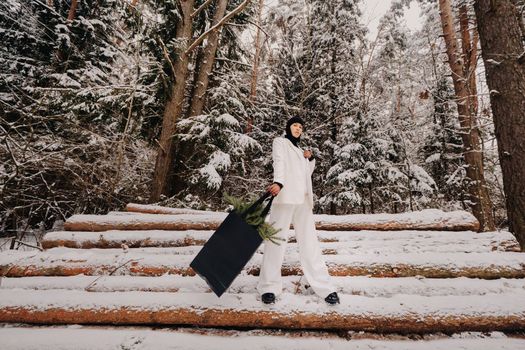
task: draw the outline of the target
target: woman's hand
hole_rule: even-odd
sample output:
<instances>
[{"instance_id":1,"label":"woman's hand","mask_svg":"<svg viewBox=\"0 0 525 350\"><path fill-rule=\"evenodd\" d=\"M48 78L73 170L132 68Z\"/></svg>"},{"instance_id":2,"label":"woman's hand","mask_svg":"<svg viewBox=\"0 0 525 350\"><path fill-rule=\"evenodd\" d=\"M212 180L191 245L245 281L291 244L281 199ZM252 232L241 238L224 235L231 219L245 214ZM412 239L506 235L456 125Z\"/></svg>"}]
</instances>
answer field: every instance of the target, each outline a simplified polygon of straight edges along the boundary
<instances>
[{"instance_id":1,"label":"woman's hand","mask_svg":"<svg viewBox=\"0 0 525 350\"><path fill-rule=\"evenodd\" d=\"M309 150L305 150L304 153L304 157L308 159L312 156L312 152Z\"/></svg>"},{"instance_id":2,"label":"woman's hand","mask_svg":"<svg viewBox=\"0 0 525 350\"><path fill-rule=\"evenodd\" d=\"M275 196L279 193L281 189L279 185L274 183L275 184L271 184L273 185L268 186L267 191L271 193L273 195L271 196Z\"/></svg>"}]
</instances>

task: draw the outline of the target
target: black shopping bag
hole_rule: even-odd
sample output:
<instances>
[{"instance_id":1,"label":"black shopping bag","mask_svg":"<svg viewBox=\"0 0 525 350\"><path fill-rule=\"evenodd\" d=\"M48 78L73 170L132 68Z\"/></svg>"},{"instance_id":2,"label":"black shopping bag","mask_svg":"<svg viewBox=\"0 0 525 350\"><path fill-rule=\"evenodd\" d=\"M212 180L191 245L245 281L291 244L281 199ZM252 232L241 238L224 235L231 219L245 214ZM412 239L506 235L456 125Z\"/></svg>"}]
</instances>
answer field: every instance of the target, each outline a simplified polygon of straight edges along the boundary
<instances>
[{"instance_id":1,"label":"black shopping bag","mask_svg":"<svg viewBox=\"0 0 525 350\"><path fill-rule=\"evenodd\" d=\"M191 263L190 266L196 273L204 279L215 294L219 297L227 290L236 277L237 277L263 241L256 228L246 223L245 217L259 207L271 194L267 192L262 196L247 209L242 213L231 212L205 244ZM264 217L267 215L272 203L274 197L271 198L260 216Z\"/></svg>"}]
</instances>

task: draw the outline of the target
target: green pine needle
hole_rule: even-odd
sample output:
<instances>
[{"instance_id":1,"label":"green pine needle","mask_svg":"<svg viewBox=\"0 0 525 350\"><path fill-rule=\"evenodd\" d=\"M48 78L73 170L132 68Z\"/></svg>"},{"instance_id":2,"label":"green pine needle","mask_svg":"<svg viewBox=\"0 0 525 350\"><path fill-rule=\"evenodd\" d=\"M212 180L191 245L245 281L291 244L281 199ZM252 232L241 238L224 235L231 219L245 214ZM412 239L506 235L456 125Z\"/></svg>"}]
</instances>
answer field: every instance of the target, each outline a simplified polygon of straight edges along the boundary
<instances>
[{"instance_id":1,"label":"green pine needle","mask_svg":"<svg viewBox=\"0 0 525 350\"><path fill-rule=\"evenodd\" d=\"M275 229L272 225L264 221L265 218L262 215L264 209L264 205L261 205L252 212L245 217L245 221L251 226L257 229L258 233L264 240L268 240L275 244L279 245L278 241L285 241L281 238L275 236L280 230ZM233 206L233 211L240 214L247 210L257 199L249 199L249 200L228 195L229 194L225 193L224 198L227 203Z\"/></svg>"}]
</instances>

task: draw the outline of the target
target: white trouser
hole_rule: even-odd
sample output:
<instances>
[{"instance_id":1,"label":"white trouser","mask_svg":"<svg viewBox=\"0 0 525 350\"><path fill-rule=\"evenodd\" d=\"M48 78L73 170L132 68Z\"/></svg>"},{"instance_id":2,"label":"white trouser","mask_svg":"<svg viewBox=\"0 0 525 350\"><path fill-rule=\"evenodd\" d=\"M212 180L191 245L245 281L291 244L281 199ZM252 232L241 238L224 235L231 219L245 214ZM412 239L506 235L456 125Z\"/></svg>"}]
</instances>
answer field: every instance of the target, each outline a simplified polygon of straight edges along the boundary
<instances>
[{"instance_id":1,"label":"white trouser","mask_svg":"<svg viewBox=\"0 0 525 350\"><path fill-rule=\"evenodd\" d=\"M311 206L309 205L309 201L305 200L302 204L273 204L269 216L269 223L273 225L275 229L281 230L275 235L285 240L279 241L280 245L275 244L269 241L265 241L263 260L261 268L259 281L257 289L260 294L271 293L278 295L282 292L282 284L281 271L290 225L293 222L303 273L314 292L319 296L324 298L329 294L336 291L331 282L331 279L319 245Z\"/></svg>"}]
</instances>

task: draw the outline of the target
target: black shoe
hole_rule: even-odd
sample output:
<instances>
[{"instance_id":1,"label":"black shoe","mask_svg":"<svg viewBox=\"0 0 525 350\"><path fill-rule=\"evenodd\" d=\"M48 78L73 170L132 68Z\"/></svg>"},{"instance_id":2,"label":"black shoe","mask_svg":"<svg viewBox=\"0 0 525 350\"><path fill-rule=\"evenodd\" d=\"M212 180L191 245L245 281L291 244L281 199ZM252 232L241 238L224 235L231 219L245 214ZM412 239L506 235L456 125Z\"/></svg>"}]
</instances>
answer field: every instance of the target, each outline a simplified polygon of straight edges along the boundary
<instances>
[{"instance_id":1,"label":"black shoe","mask_svg":"<svg viewBox=\"0 0 525 350\"><path fill-rule=\"evenodd\" d=\"M268 304L273 304L275 301L275 294L273 293L266 293L262 294L261 298L263 302L263 303Z\"/></svg>"},{"instance_id":2,"label":"black shoe","mask_svg":"<svg viewBox=\"0 0 525 350\"><path fill-rule=\"evenodd\" d=\"M336 292L333 292L329 294L325 299L326 302L331 305L339 304L340 302L339 298Z\"/></svg>"}]
</instances>

